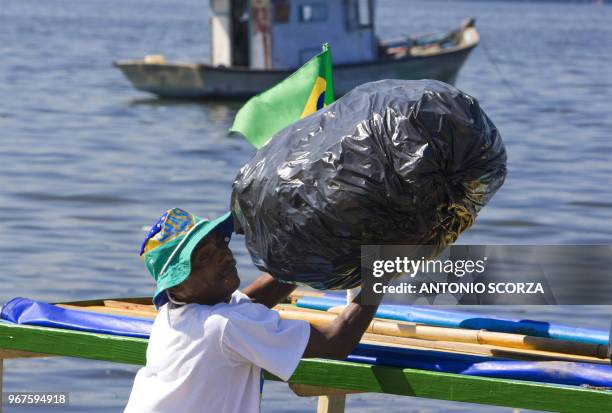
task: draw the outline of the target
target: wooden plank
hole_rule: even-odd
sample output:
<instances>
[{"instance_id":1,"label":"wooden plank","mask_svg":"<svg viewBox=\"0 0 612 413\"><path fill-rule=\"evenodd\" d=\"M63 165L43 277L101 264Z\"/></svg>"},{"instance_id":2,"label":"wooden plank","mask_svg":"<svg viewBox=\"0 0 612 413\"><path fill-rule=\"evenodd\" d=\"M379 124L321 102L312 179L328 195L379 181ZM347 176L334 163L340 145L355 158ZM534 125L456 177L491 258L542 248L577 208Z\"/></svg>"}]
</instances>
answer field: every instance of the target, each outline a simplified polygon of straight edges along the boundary
<instances>
[{"instance_id":1,"label":"wooden plank","mask_svg":"<svg viewBox=\"0 0 612 413\"><path fill-rule=\"evenodd\" d=\"M53 355L41 353L36 353L19 350L9 350L0 348L0 359L24 358L33 358L52 357Z\"/></svg>"},{"instance_id":2,"label":"wooden plank","mask_svg":"<svg viewBox=\"0 0 612 413\"><path fill-rule=\"evenodd\" d=\"M319 359L306 359L301 362L289 382L316 386L368 392L373 392L511 407L573 413L609 411L612 404L612 392L588 389L572 386L562 386L522 381L477 377L410 369L362 364ZM47 328L0 323L0 348L20 350L140 365L144 364L147 340L143 339ZM267 379L275 379L272 375L266 374Z\"/></svg>"},{"instance_id":3,"label":"wooden plank","mask_svg":"<svg viewBox=\"0 0 612 413\"><path fill-rule=\"evenodd\" d=\"M344 413L345 407L346 395L326 395L318 397L317 413Z\"/></svg>"},{"instance_id":4,"label":"wooden plank","mask_svg":"<svg viewBox=\"0 0 612 413\"><path fill-rule=\"evenodd\" d=\"M106 307L126 309L127 310L132 310L148 312L157 314L157 310L154 305L150 304L147 305L114 300L104 300L104 304Z\"/></svg>"},{"instance_id":5,"label":"wooden plank","mask_svg":"<svg viewBox=\"0 0 612 413\"><path fill-rule=\"evenodd\" d=\"M103 305L99 306L78 306L63 304L56 304L56 306L67 309L80 311L91 312L102 314L107 314L140 318L149 319L155 319L156 314L149 311L143 311L127 309L115 308L109 308Z\"/></svg>"},{"instance_id":6,"label":"wooden plank","mask_svg":"<svg viewBox=\"0 0 612 413\"><path fill-rule=\"evenodd\" d=\"M399 368L317 359L304 359L299 365L289 382L329 387L427 398L432 399L444 400L568 413L600 412L609 411L612 404L612 392L586 389L574 386L562 386L532 382L461 375L420 370ZM274 380L274 376L267 374L267 378Z\"/></svg>"},{"instance_id":7,"label":"wooden plank","mask_svg":"<svg viewBox=\"0 0 612 413\"><path fill-rule=\"evenodd\" d=\"M95 299L87 300L82 300L66 302L62 302L61 304L65 304L83 306L104 306L104 301L108 300L125 302L139 304L144 304L144 305L152 303L152 297L132 297L124 298L118 297L116 298ZM53 304L59 304L57 303L50 303Z\"/></svg>"},{"instance_id":8,"label":"wooden plank","mask_svg":"<svg viewBox=\"0 0 612 413\"><path fill-rule=\"evenodd\" d=\"M289 388L297 395L301 397L309 397L327 395L327 396L336 395L343 395L350 394L363 393L362 391L348 390L327 387L315 386L308 385L297 383L289 383Z\"/></svg>"},{"instance_id":9,"label":"wooden plank","mask_svg":"<svg viewBox=\"0 0 612 413\"><path fill-rule=\"evenodd\" d=\"M144 339L76 331L32 326L17 325L6 323L0 323L0 348L83 358L118 362L122 363L144 365L146 349L148 340Z\"/></svg>"}]
</instances>

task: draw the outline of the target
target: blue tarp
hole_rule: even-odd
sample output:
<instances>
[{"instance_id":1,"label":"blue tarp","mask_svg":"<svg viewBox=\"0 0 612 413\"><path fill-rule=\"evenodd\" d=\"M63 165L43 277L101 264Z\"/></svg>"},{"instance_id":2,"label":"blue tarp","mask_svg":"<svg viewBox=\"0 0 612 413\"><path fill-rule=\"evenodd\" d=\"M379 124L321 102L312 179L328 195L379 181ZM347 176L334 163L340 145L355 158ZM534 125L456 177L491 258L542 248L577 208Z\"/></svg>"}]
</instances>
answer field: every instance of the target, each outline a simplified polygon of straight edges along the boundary
<instances>
[{"instance_id":1,"label":"blue tarp","mask_svg":"<svg viewBox=\"0 0 612 413\"><path fill-rule=\"evenodd\" d=\"M595 364L558 361L543 361L539 362L525 361L502 360L495 358L456 354L436 351L417 350L365 345L360 344L346 360L350 361L378 365L383 365L465 375L530 381L554 384L571 385L586 385L602 387L612 387L612 366Z\"/></svg>"},{"instance_id":2,"label":"blue tarp","mask_svg":"<svg viewBox=\"0 0 612 413\"><path fill-rule=\"evenodd\" d=\"M23 324L39 326L91 332L142 338L148 338L151 330L152 320L121 316L109 315L61 308L47 303L34 301L26 298L17 297L3 305L0 315L1 319L18 324Z\"/></svg>"},{"instance_id":3,"label":"blue tarp","mask_svg":"<svg viewBox=\"0 0 612 413\"><path fill-rule=\"evenodd\" d=\"M376 317L403 321L414 322L443 327L474 329L483 329L491 331L520 334L593 344L608 345L609 331L573 327L545 322L530 320L516 320L500 318L465 312L445 310L421 306L409 305L381 305L376 313ZM297 303L299 307L322 310L326 310L332 307L346 304L346 298L338 295L327 294L323 297L311 297L305 296L300 298Z\"/></svg>"},{"instance_id":4,"label":"blue tarp","mask_svg":"<svg viewBox=\"0 0 612 413\"><path fill-rule=\"evenodd\" d=\"M495 358L435 351L405 349L373 345L359 344L347 359L348 361L386 366L391 366L467 375L532 381L556 384L601 386L612 387L612 366L582 363L552 361L540 362L514 361ZM38 302L23 298L15 298L4 305L0 314L1 319L13 323L134 337L148 338L152 324L152 320L117 316L60 308L47 303Z\"/></svg>"}]
</instances>

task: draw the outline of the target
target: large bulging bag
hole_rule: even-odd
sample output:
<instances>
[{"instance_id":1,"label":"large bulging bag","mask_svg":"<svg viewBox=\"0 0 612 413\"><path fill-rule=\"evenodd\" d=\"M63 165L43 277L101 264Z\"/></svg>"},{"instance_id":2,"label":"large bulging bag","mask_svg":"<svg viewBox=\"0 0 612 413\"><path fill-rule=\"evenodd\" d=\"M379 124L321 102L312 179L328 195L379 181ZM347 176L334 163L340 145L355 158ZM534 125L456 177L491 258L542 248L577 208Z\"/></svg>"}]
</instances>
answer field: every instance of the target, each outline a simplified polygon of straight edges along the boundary
<instances>
[{"instance_id":1,"label":"large bulging bag","mask_svg":"<svg viewBox=\"0 0 612 413\"><path fill-rule=\"evenodd\" d=\"M231 203L236 232L245 234L247 247L256 266L282 281L304 284L320 289L352 288L360 284L360 246L367 244L437 245L434 255L458 238L460 233L472 225L477 214L504 182L506 174L506 152L498 130L481 109L476 99L445 83L434 81L382 80L361 85L330 105L280 131L241 169L234 182Z\"/></svg>"}]
</instances>

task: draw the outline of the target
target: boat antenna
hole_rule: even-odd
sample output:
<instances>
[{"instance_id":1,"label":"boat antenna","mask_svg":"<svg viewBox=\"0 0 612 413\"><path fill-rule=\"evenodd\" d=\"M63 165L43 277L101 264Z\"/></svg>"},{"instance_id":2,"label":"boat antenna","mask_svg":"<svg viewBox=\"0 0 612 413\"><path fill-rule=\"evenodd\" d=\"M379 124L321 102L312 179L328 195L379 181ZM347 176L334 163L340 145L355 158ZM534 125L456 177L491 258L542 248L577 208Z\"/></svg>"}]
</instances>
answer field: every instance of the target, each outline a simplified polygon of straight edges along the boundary
<instances>
[{"instance_id":1,"label":"boat antenna","mask_svg":"<svg viewBox=\"0 0 612 413\"><path fill-rule=\"evenodd\" d=\"M612 360L612 320L610 323L610 333L608 336L608 360Z\"/></svg>"},{"instance_id":2,"label":"boat antenna","mask_svg":"<svg viewBox=\"0 0 612 413\"><path fill-rule=\"evenodd\" d=\"M522 100L520 96L515 89L512 84L508 79L503 73L501 69L492 55L484 40L485 39L481 39L480 45L481 45L489 62L494 68L498 75L502 84L509 90L514 98L518 100Z\"/></svg>"}]
</instances>

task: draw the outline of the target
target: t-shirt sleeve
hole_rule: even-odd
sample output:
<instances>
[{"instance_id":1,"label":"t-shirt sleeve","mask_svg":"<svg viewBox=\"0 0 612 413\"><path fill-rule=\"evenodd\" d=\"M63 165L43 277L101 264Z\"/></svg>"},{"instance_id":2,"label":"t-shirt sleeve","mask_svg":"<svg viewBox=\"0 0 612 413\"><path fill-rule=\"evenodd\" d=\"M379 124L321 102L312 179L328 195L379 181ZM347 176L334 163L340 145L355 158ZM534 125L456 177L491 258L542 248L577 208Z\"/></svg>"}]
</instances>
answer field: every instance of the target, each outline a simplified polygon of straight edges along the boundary
<instances>
[{"instance_id":1,"label":"t-shirt sleeve","mask_svg":"<svg viewBox=\"0 0 612 413\"><path fill-rule=\"evenodd\" d=\"M276 311L270 309L260 304L244 304L230 313L221 340L223 349L229 360L238 363L250 362L266 370L284 380L288 380L295 370L304 352L309 339L310 331L310 326L306 321L281 319Z\"/></svg>"},{"instance_id":2,"label":"t-shirt sleeve","mask_svg":"<svg viewBox=\"0 0 612 413\"><path fill-rule=\"evenodd\" d=\"M247 302L251 302L251 299L245 294L239 290L236 290L232 295L230 300L230 304L238 304Z\"/></svg>"}]
</instances>

